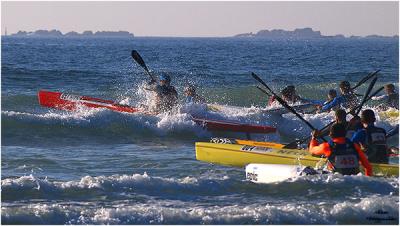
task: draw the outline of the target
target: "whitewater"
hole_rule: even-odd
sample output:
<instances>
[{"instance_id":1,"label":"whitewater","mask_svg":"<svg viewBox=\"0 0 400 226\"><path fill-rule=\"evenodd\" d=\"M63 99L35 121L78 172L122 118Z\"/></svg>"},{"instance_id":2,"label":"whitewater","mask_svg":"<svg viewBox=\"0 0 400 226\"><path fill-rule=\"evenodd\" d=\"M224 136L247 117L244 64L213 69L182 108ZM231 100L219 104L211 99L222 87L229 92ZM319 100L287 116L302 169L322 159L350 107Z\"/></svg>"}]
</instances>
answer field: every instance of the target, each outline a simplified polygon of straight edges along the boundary
<instances>
[{"instance_id":1,"label":"whitewater","mask_svg":"<svg viewBox=\"0 0 400 226\"><path fill-rule=\"evenodd\" d=\"M2 38L1 157L1 219L3 224L399 224L399 178L329 175L318 175L295 178L279 183L260 185L245 180L244 169L215 165L195 160L194 141L208 141L214 137L246 138L245 134L207 131L191 120L191 114L218 120L229 120L277 127L276 134L253 134L252 138L265 141L286 142L309 135L311 130L292 114L277 115L264 112L268 98L255 87L256 83L249 74L253 71L262 77L276 91L292 83L302 97L325 100L328 89L336 89L340 80L349 80L353 85L370 72L381 69L376 89L389 82L394 83L398 91L398 41L394 39L350 40L264 40L221 38L152 38L114 39ZM240 109L227 107L218 112L211 111L204 105L181 105L171 114L148 115L112 112L108 110L82 108L74 112L70 112L40 107L36 94L41 89L66 92L112 100L134 106L146 100L146 95L141 88L148 78L143 69L132 61L130 54L131 49L138 50L154 73L166 72L170 74L182 101L183 88L189 83L195 84L208 103L245 107ZM334 112L303 115L314 127L321 128L334 119ZM372 108L378 114L377 125L388 130L398 124L398 119L380 116L377 101L370 101L364 108ZM389 139L389 145L398 147L398 135ZM362 95L366 89L366 83L356 91ZM398 156L390 159L391 164L398 164Z\"/></svg>"}]
</instances>

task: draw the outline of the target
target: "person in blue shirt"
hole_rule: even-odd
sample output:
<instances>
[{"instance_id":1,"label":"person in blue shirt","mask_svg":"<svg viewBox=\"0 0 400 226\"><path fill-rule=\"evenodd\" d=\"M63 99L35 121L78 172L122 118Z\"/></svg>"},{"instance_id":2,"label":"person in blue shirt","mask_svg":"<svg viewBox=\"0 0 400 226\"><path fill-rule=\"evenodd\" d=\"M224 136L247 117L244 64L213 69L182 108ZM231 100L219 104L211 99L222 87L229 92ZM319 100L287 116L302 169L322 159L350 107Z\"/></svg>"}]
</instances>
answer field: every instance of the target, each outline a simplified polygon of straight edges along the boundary
<instances>
[{"instance_id":1,"label":"person in blue shirt","mask_svg":"<svg viewBox=\"0 0 400 226\"><path fill-rule=\"evenodd\" d=\"M194 86L193 85L189 85L184 89L185 97L185 102L186 104L195 103L204 103L205 101L205 99L196 93L196 90Z\"/></svg>"},{"instance_id":2,"label":"person in blue shirt","mask_svg":"<svg viewBox=\"0 0 400 226\"><path fill-rule=\"evenodd\" d=\"M388 148L386 138L386 133L385 129L377 127L374 124L376 120L374 112L370 109L365 109L361 114L361 122L363 126L363 129L358 130L353 136L351 140L354 143L360 144L363 148L367 155L370 162L375 163L388 163L389 159L388 158Z\"/></svg>"},{"instance_id":3,"label":"person in blue shirt","mask_svg":"<svg viewBox=\"0 0 400 226\"><path fill-rule=\"evenodd\" d=\"M327 101L323 103L323 106L327 105L333 101L337 96L337 91L335 89L331 89L331 91L330 89L328 93L327 97L328 95L328 99ZM333 107L330 109L335 111L339 109L340 109L340 105L337 105Z\"/></svg>"},{"instance_id":4,"label":"person in blue shirt","mask_svg":"<svg viewBox=\"0 0 400 226\"><path fill-rule=\"evenodd\" d=\"M330 110L331 109L337 106L344 108L352 108L357 106L358 100L357 96L356 96L352 90L348 81L342 81L339 85L341 96L335 97L333 100L326 104L321 107L319 107L321 112Z\"/></svg>"}]
</instances>

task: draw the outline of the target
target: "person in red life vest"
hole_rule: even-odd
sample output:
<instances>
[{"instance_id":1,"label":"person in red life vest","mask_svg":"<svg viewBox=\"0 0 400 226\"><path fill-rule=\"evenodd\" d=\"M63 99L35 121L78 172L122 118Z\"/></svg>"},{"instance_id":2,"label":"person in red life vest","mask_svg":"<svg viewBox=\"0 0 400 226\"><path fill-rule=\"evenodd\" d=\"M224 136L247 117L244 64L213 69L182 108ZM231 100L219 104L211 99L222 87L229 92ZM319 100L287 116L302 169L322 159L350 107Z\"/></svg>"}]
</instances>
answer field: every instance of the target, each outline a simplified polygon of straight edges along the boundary
<instances>
[{"instance_id":1,"label":"person in red life vest","mask_svg":"<svg viewBox=\"0 0 400 226\"><path fill-rule=\"evenodd\" d=\"M358 144L353 144L350 140L346 138L346 129L345 125L336 123L330 127L330 133L331 141L318 144L316 138L320 132L316 130L312 132L312 139L309 146L309 152L314 155L322 156L322 155L328 158L328 169L334 172L340 173L344 175L354 175L360 173L359 166L359 162L364 167L366 176L372 176L372 167L369 162L367 158L363 152Z\"/></svg>"}]
</instances>

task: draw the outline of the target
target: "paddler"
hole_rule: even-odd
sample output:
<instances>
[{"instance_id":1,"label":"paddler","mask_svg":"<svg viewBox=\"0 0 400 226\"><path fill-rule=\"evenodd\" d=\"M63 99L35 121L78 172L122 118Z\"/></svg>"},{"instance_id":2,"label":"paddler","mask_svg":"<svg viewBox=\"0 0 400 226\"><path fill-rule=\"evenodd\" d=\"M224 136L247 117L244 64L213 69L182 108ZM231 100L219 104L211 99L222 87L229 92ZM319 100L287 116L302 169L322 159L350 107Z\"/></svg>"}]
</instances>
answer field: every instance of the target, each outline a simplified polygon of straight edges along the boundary
<instances>
[{"instance_id":1,"label":"paddler","mask_svg":"<svg viewBox=\"0 0 400 226\"><path fill-rule=\"evenodd\" d=\"M155 105L155 112L162 112L169 111L177 104L178 96L176 89L172 86L171 85L171 79L169 75L165 74L161 74L159 78L159 84L158 84L154 86L154 83L150 84L151 86L145 89L155 92L156 96Z\"/></svg>"},{"instance_id":2,"label":"paddler","mask_svg":"<svg viewBox=\"0 0 400 226\"><path fill-rule=\"evenodd\" d=\"M300 97L297 93L295 86L291 85L287 86L281 90L281 98L289 104L291 105L297 103L306 103L321 104L320 101L311 100L303 98ZM269 105L275 104L275 98L273 95L269 100L268 106Z\"/></svg>"},{"instance_id":3,"label":"paddler","mask_svg":"<svg viewBox=\"0 0 400 226\"><path fill-rule=\"evenodd\" d=\"M309 146L309 152L314 155L323 156L327 157L328 161L328 170L340 173L344 175L354 175L359 173L359 162L364 167L366 176L372 176L372 167L364 153L362 151L359 145L352 142L346 138L346 127L342 124L337 124L337 123L331 126L329 135L332 140L328 142L325 142L319 145L316 138L319 134L319 131L315 130L312 134L312 139Z\"/></svg>"},{"instance_id":4,"label":"paddler","mask_svg":"<svg viewBox=\"0 0 400 226\"><path fill-rule=\"evenodd\" d=\"M384 87L385 92L386 94L381 96L373 97L372 96L372 100L381 100L385 101L384 109L385 108L390 107L394 108L399 109L399 95L400 94L396 93L394 84L386 84Z\"/></svg>"},{"instance_id":5,"label":"paddler","mask_svg":"<svg viewBox=\"0 0 400 226\"><path fill-rule=\"evenodd\" d=\"M332 101L325 105L321 106L318 107L320 111L320 112L327 111L335 107L340 107L348 109L348 108L352 108L356 107L358 100L357 96L356 95L351 88L350 83L347 81L341 81L339 85L341 96L335 97Z\"/></svg>"},{"instance_id":6,"label":"paddler","mask_svg":"<svg viewBox=\"0 0 400 226\"><path fill-rule=\"evenodd\" d=\"M376 120L374 112L370 109L365 109L361 114L361 120L363 127L363 129L358 130L352 137L351 141L362 146L367 155L370 162L375 163L388 163L389 159L388 158L388 147L386 139L386 133L385 129L375 126L374 124Z\"/></svg>"},{"instance_id":7,"label":"paddler","mask_svg":"<svg viewBox=\"0 0 400 226\"><path fill-rule=\"evenodd\" d=\"M289 85L282 89L280 93L281 93L281 98L289 104L293 104L299 101L300 101L301 98L297 95L295 88L295 86L291 85ZM272 96L269 100L269 101L268 105L272 105L275 104L276 101L274 96Z\"/></svg>"},{"instance_id":8,"label":"paddler","mask_svg":"<svg viewBox=\"0 0 400 226\"><path fill-rule=\"evenodd\" d=\"M363 128L359 116L355 116L348 122L346 118L347 114L345 110L341 109L339 109L335 111L335 123L338 124L342 124L345 126L346 130L346 138L351 139L355 132ZM320 135L323 136L324 136L328 135L329 131L329 129L321 131Z\"/></svg>"},{"instance_id":9,"label":"paddler","mask_svg":"<svg viewBox=\"0 0 400 226\"><path fill-rule=\"evenodd\" d=\"M205 101L205 99L196 93L196 89L194 85L188 85L184 90L185 98L185 102L186 104L195 103L204 103Z\"/></svg>"}]
</instances>

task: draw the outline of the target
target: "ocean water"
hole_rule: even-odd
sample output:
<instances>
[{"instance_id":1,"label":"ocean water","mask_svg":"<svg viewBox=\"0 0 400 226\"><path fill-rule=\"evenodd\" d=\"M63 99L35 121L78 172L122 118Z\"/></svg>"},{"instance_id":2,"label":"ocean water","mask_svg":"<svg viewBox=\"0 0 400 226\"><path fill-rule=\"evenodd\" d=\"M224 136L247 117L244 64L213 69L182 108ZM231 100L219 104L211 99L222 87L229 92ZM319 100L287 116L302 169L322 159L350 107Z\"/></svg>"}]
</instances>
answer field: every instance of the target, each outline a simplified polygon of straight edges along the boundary
<instances>
[{"instance_id":1,"label":"ocean water","mask_svg":"<svg viewBox=\"0 0 400 226\"><path fill-rule=\"evenodd\" d=\"M297 178L275 184L259 185L246 181L244 169L227 167L200 162L195 159L194 141L206 141L215 136L243 137L243 134L207 132L191 121L187 111L217 119L226 119L277 127L280 133L254 136L258 140L288 142L297 137L304 137L310 133L310 129L290 113L281 117L256 110L264 106L268 98L254 87L258 83L250 77L254 71L278 92L284 85L294 84L302 97L325 100L328 89L336 87L341 80L349 80L353 85L370 72L381 69L377 87L392 81L398 86L399 46L397 39L321 40L278 40L215 38L164 38L96 39L19 38L3 37L1 41L1 219L3 224L399 224L399 178L371 178L360 175L353 176L327 175ZM36 94L41 89L65 92L113 100L126 104L135 105L146 102L146 94L141 87L149 79L141 67L132 60L130 53L132 49L137 49L155 75L161 72L170 74L180 95L187 83L195 84L207 102L247 107L252 107L253 111L228 109L217 113L208 112L203 106L183 106L172 114L162 114L155 116L111 112L107 110L80 109L76 112L68 112L40 107ZM333 119L333 113L303 115L316 127L321 128ZM378 117L378 126L389 129L398 123L398 119ZM390 144L398 147L399 136L389 139ZM362 95L368 85L363 85L356 91ZM379 102L370 102L368 107L374 108ZM392 158L391 162L398 165L398 158Z\"/></svg>"}]
</instances>

